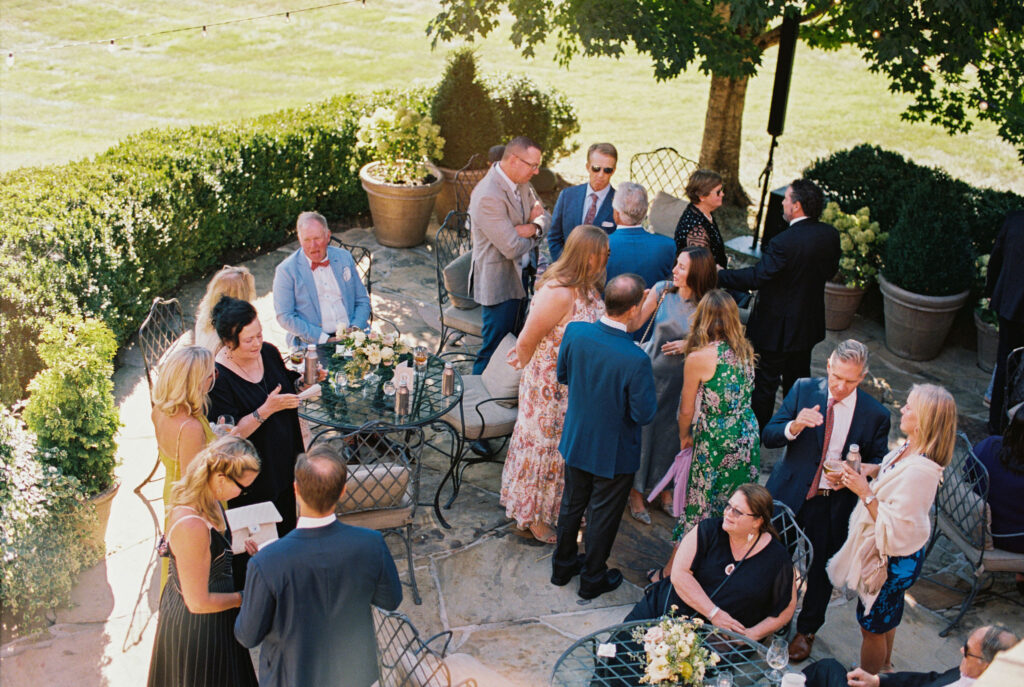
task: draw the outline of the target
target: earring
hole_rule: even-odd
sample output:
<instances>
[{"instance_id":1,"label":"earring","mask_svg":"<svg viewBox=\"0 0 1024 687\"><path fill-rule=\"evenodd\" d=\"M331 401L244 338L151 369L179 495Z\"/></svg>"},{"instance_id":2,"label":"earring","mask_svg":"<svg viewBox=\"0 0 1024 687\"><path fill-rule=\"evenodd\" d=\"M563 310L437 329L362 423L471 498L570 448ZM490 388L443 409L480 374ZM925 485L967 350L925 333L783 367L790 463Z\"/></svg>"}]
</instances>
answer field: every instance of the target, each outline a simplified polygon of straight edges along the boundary
<instances>
[{"instance_id":1,"label":"earring","mask_svg":"<svg viewBox=\"0 0 1024 687\"><path fill-rule=\"evenodd\" d=\"M755 536L753 532L749 533L748 532L747 539L748 544L754 537Z\"/></svg>"}]
</instances>

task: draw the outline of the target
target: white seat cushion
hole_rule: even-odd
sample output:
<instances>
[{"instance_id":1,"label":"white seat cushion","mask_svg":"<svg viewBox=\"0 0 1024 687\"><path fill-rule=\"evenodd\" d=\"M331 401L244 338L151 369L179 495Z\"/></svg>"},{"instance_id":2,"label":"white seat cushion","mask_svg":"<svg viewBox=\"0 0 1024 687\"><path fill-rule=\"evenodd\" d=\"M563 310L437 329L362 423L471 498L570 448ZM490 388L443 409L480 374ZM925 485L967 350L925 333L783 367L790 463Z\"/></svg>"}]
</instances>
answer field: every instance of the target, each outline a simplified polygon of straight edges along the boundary
<instances>
[{"instance_id":1,"label":"white seat cushion","mask_svg":"<svg viewBox=\"0 0 1024 687\"><path fill-rule=\"evenodd\" d=\"M482 332L482 308L478 307L470 310L461 309L451 305L444 310L444 321L447 326L472 335L481 336Z\"/></svg>"},{"instance_id":2,"label":"white seat cushion","mask_svg":"<svg viewBox=\"0 0 1024 687\"><path fill-rule=\"evenodd\" d=\"M477 403L493 397L479 375L463 375L464 392L461 403L464 410L465 427L461 427L459 407L455 407L441 418L458 430L462 429L461 434L470 441L482 438L491 438L504 436L511 433L516 421L518 412L517 408L507 408L495 402L486 403L480 408L486 427L475 409Z\"/></svg>"},{"instance_id":3,"label":"white seat cushion","mask_svg":"<svg viewBox=\"0 0 1024 687\"><path fill-rule=\"evenodd\" d=\"M687 200L682 200L660 190L649 205L648 221L649 227L654 233L674 238L675 230L679 220L689 203Z\"/></svg>"},{"instance_id":4,"label":"white seat cushion","mask_svg":"<svg viewBox=\"0 0 1024 687\"><path fill-rule=\"evenodd\" d=\"M467 252L456 258L443 268L443 281L453 305L460 309L472 309L478 307L469 290L469 274L472 256L472 252Z\"/></svg>"},{"instance_id":5,"label":"white seat cushion","mask_svg":"<svg viewBox=\"0 0 1024 687\"><path fill-rule=\"evenodd\" d=\"M523 370L512 367L506 360L509 353L516 347L516 337L512 334L507 334L495 350L481 376L490 396L496 398L518 398L518 390Z\"/></svg>"}]
</instances>

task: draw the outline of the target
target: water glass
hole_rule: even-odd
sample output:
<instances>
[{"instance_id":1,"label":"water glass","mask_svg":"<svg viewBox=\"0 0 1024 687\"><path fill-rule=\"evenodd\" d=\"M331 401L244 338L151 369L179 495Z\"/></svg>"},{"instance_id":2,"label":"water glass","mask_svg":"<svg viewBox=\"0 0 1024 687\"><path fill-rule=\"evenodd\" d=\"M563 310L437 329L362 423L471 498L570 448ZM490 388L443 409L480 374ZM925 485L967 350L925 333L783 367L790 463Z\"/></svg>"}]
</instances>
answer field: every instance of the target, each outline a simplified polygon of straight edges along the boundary
<instances>
[{"instance_id":1,"label":"water glass","mask_svg":"<svg viewBox=\"0 0 1024 687\"><path fill-rule=\"evenodd\" d=\"M340 370L335 373L333 380L333 387L334 391L337 395L341 395L348 386L348 378L345 372Z\"/></svg>"},{"instance_id":2,"label":"water glass","mask_svg":"<svg viewBox=\"0 0 1024 687\"><path fill-rule=\"evenodd\" d=\"M733 676L731 672L727 670L721 670L716 673L714 684L715 687L733 687Z\"/></svg>"},{"instance_id":3,"label":"water glass","mask_svg":"<svg viewBox=\"0 0 1024 687\"><path fill-rule=\"evenodd\" d=\"M417 346L413 352L413 357L416 370L420 372L426 367L428 359L428 352L425 346Z\"/></svg>"},{"instance_id":4,"label":"water glass","mask_svg":"<svg viewBox=\"0 0 1024 687\"><path fill-rule=\"evenodd\" d=\"M390 381L385 382L382 388L384 395L390 399L394 396L396 392L396 388L393 382L389 380Z\"/></svg>"},{"instance_id":5,"label":"water glass","mask_svg":"<svg viewBox=\"0 0 1024 687\"><path fill-rule=\"evenodd\" d=\"M786 668L789 662L788 647L788 643L782 638L777 637L772 640L766 655L766 663L773 669L769 675L769 678L773 684L780 684L783 674L782 670Z\"/></svg>"},{"instance_id":6,"label":"water glass","mask_svg":"<svg viewBox=\"0 0 1024 687\"><path fill-rule=\"evenodd\" d=\"M212 428L215 435L219 437L229 434L235 426L235 420L233 416L229 415L219 415L216 423Z\"/></svg>"}]
</instances>

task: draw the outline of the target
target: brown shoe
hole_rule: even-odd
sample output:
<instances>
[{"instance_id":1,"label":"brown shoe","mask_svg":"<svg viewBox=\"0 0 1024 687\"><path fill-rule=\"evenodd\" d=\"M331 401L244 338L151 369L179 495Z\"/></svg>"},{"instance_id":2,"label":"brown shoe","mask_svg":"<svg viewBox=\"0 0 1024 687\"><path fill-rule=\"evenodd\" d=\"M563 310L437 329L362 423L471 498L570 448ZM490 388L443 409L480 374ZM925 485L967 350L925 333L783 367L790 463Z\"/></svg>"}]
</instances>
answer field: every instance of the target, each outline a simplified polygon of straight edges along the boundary
<instances>
[{"instance_id":1,"label":"brown shoe","mask_svg":"<svg viewBox=\"0 0 1024 687\"><path fill-rule=\"evenodd\" d=\"M800 662L805 660L809 657L815 638L815 634L806 634L798 633L789 644L789 657L791 662Z\"/></svg>"}]
</instances>

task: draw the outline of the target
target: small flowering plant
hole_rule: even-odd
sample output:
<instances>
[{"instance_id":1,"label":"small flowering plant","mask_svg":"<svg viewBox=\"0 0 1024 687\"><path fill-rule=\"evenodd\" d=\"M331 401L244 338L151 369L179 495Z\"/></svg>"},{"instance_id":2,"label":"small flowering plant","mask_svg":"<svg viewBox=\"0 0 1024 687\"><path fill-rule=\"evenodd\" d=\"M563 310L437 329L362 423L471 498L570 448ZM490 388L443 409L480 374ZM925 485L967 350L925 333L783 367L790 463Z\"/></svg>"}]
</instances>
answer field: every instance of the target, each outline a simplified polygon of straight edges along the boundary
<instances>
[{"instance_id":1,"label":"small flowering plant","mask_svg":"<svg viewBox=\"0 0 1024 687\"><path fill-rule=\"evenodd\" d=\"M360 118L357 136L358 146L369 150L374 160L379 162L374 174L389 183L408 185L419 185L424 183L430 173L426 163L441 156L445 138L440 136L440 127L432 122L429 116L423 115L410 108L400 106L393 108L377 108L371 115Z\"/></svg>"},{"instance_id":2,"label":"small flowering plant","mask_svg":"<svg viewBox=\"0 0 1024 687\"><path fill-rule=\"evenodd\" d=\"M394 367L400 356L411 355L409 346L405 344L393 333L383 334L373 331L367 333L360 329L352 329L340 341L336 349L335 357L352 357L344 366L345 373L353 378L362 378L372 370Z\"/></svg>"},{"instance_id":3,"label":"small flowering plant","mask_svg":"<svg viewBox=\"0 0 1024 687\"><path fill-rule=\"evenodd\" d=\"M645 674L639 682L648 684L660 684L701 685L708 667L717 665L721 659L718 654L704 646L705 640L698 631L704 624L703 619L684 616L676 617L677 606L673 605L668 616L659 623L648 628L638 627L633 630L633 640L643 645L646 658Z\"/></svg>"},{"instance_id":4,"label":"small flowering plant","mask_svg":"<svg viewBox=\"0 0 1024 687\"><path fill-rule=\"evenodd\" d=\"M832 281L850 287L865 289L875 283L882 261L881 250L889 234L880 231L878 223L870 220L870 212L868 207L862 207L853 215L844 213L836 202L828 202L820 218L822 222L831 224L839 231L840 237L841 255L838 272Z\"/></svg>"}]
</instances>

